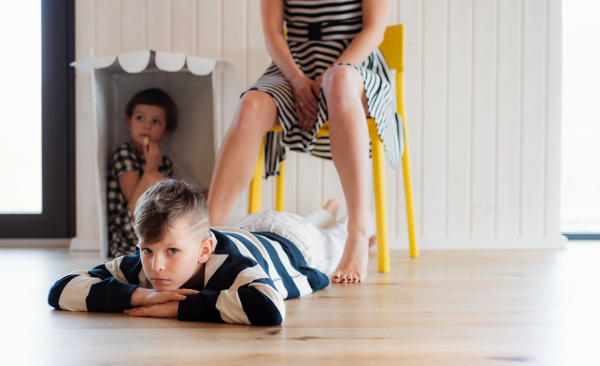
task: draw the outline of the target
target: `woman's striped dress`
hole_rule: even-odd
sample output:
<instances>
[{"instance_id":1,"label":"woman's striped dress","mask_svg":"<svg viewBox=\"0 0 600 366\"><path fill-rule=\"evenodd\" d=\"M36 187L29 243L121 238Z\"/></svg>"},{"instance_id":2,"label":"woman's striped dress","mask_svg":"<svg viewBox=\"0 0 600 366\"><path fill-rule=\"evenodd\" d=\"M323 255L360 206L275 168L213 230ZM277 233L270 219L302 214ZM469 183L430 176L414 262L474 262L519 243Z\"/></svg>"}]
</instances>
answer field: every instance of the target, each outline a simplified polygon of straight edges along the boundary
<instances>
[{"instance_id":1,"label":"woman's striped dress","mask_svg":"<svg viewBox=\"0 0 600 366\"><path fill-rule=\"evenodd\" d=\"M287 42L295 62L308 78L314 80L330 67L362 29L362 0L285 0L285 12L284 17L287 30ZM248 90L258 90L266 92L274 98L283 132L269 132L265 139L265 177L278 174L279 163L285 158L285 147L298 151L309 152L315 156L332 159L328 137L317 138L316 133L328 119L327 104L322 91L319 103L319 110L316 124L311 131L302 131L299 126L291 86L277 66L273 63L259 80ZM404 142L400 116L395 113L390 79L391 75L385 59L377 47L361 65L345 64L355 67L361 74L364 80L369 112L376 122L379 134L384 144L387 158L395 169L401 156L401 147Z\"/></svg>"}]
</instances>

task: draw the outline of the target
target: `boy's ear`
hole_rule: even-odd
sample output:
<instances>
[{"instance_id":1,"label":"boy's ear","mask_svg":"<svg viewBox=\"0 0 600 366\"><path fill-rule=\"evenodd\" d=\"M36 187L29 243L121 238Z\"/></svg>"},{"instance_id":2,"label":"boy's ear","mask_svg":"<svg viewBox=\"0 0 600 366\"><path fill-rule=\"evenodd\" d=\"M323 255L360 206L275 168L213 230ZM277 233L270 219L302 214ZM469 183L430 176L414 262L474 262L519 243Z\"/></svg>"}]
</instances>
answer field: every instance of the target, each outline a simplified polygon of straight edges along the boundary
<instances>
[{"instance_id":1,"label":"boy's ear","mask_svg":"<svg viewBox=\"0 0 600 366\"><path fill-rule=\"evenodd\" d=\"M213 251L214 247L214 243L213 238L209 237L205 239L204 239L200 245L201 245L201 250L199 256L199 263L206 263L210 257Z\"/></svg>"},{"instance_id":2,"label":"boy's ear","mask_svg":"<svg viewBox=\"0 0 600 366\"><path fill-rule=\"evenodd\" d=\"M163 134L162 139L166 138L170 136L172 132L169 130L165 130Z\"/></svg>"},{"instance_id":3,"label":"boy's ear","mask_svg":"<svg viewBox=\"0 0 600 366\"><path fill-rule=\"evenodd\" d=\"M125 118L125 120L127 131L129 131L130 133L131 129L131 117L126 115Z\"/></svg>"}]
</instances>

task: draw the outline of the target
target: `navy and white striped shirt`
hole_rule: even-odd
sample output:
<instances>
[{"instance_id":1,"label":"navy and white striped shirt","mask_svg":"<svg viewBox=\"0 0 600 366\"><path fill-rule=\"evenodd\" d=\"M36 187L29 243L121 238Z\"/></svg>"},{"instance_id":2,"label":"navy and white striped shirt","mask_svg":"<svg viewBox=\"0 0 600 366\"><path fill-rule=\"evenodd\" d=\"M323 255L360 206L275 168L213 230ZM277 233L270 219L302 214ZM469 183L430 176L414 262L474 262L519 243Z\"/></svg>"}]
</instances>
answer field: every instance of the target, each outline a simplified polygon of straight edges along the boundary
<instances>
[{"instance_id":1,"label":"navy and white striped shirt","mask_svg":"<svg viewBox=\"0 0 600 366\"><path fill-rule=\"evenodd\" d=\"M277 325L284 321L286 312L283 300L296 298L326 287L329 283L328 277L321 272L308 266L299 249L290 241L276 234L268 232L250 233L244 230L231 228L210 231L216 240L215 250L205 265L204 287L198 294L188 295L179 303L178 320L218 322L263 325ZM89 271L75 271L56 282L50 290L48 301L50 305L59 310L106 312L116 312L131 308L130 302L132 294L137 287L152 288L143 270L139 252L135 255L120 257L111 262L100 265Z\"/></svg>"}]
</instances>

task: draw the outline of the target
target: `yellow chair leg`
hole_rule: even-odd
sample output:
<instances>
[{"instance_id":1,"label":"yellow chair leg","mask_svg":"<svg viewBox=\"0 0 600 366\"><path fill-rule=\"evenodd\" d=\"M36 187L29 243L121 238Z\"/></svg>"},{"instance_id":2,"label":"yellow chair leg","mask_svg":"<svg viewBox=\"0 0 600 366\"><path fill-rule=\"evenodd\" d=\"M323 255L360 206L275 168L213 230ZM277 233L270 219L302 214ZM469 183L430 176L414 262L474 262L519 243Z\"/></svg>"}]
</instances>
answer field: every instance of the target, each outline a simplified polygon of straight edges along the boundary
<instances>
[{"instance_id":1,"label":"yellow chair leg","mask_svg":"<svg viewBox=\"0 0 600 366\"><path fill-rule=\"evenodd\" d=\"M259 156L254 175L251 181L249 191L249 208L248 210L249 214L255 213L260 211L261 207L262 180L263 173L264 157L264 136L263 138L259 154Z\"/></svg>"},{"instance_id":2,"label":"yellow chair leg","mask_svg":"<svg viewBox=\"0 0 600 366\"><path fill-rule=\"evenodd\" d=\"M389 246L388 227L385 170L384 149L383 144L377 131L377 127L373 119L369 119L368 123L371 140L371 144L373 160L373 171L374 183L375 205L376 217L377 239L378 267L380 272L390 272Z\"/></svg>"},{"instance_id":3,"label":"yellow chair leg","mask_svg":"<svg viewBox=\"0 0 600 366\"><path fill-rule=\"evenodd\" d=\"M276 183L276 211L280 212L284 211L285 199L285 159L280 164L279 168L280 174L277 178Z\"/></svg>"},{"instance_id":4,"label":"yellow chair leg","mask_svg":"<svg viewBox=\"0 0 600 366\"><path fill-rule=\"evenodd\" d=\"M405 192L408 226L410 250L410 256L414 258L420 257L417 244L417 236L415 220L415 215L413 197L412 181L411 174L410 163L409 146L407 126L405 120L403 120L403 124L405 140L405 149L402 160L404 179Z\"/></svg>"}]
</instances>

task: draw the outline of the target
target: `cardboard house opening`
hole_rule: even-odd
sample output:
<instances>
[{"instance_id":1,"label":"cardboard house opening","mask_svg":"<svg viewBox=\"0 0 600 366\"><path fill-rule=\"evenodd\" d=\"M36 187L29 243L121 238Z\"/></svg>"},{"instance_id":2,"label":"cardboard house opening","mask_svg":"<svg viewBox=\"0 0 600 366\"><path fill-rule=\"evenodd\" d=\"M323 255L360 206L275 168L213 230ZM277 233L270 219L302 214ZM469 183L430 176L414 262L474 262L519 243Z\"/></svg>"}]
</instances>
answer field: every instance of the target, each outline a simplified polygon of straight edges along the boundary
<instances>
[{"instance_id":1,"label":"cardboard house opening","mask_svg":"<svg viewBox=\"0 0 600 366\"><path fill-rule=\"evenodd\" d=\"M124 121L126 104L137 92L149 88L160 88L170 95L176 104L179 112L178 128L172 135L158 144L162 152L173 161L173 178L183 179L203 190L209 187L216 156L215 95L217 60L191 56L181 53L156 52L151 50L102 57L94 57L74 62L71 66L88 69L92 72L92 89L94 116L94 157L98 207L101 207L99 220L100 236L100 254L104 260L108 254L107 209L107 166L114 151L124 143L131 140Z\"/></svg>"}]
</instances>

